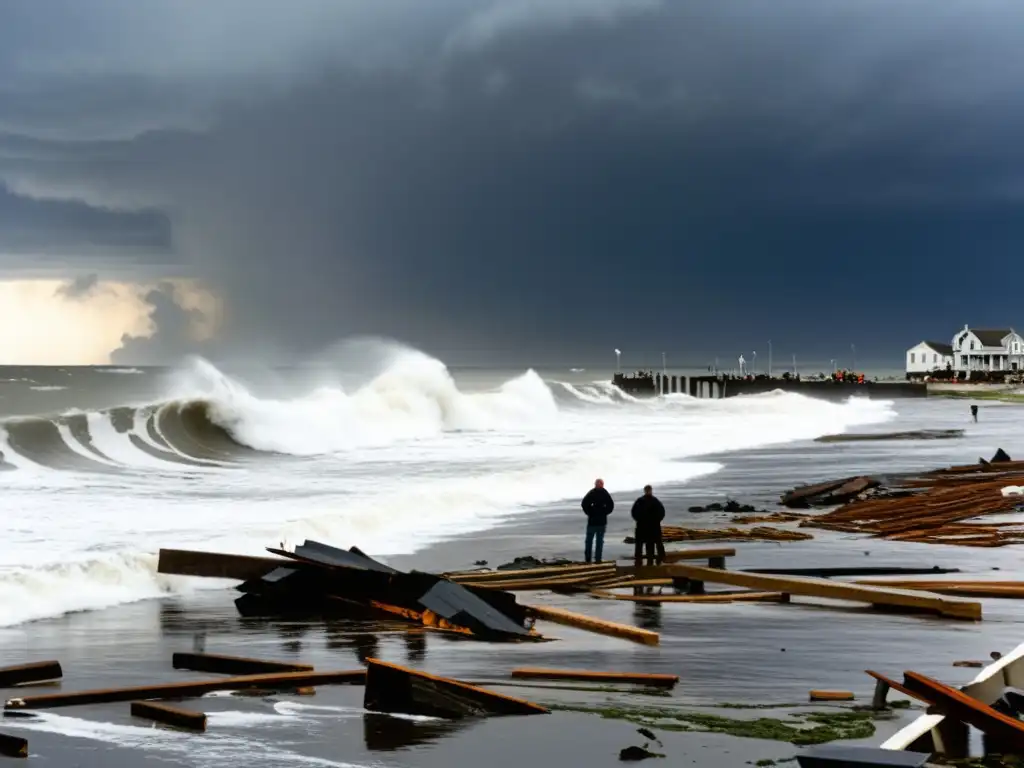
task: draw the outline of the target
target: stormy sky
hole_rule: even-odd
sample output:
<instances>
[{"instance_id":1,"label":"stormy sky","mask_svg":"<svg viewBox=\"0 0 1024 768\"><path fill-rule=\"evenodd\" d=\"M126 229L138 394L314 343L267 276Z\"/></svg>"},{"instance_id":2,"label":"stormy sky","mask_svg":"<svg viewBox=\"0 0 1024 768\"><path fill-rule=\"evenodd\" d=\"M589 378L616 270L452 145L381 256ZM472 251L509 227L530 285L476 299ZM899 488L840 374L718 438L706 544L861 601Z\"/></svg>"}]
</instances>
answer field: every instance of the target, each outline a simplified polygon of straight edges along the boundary
<instances>
[{"instance_id":1,"label":"stormy sky","mask_svg":"<svg viewBox=\"0 0 1024 768\"><path fill-rule=\"evenodd\" d=\"M1024 7L1011 0L533 0L146 0L50 0L0 3L0 278L57 268L86 289L93 278L198 277L224 300L223 322L210 353L244 350L278 358L308 354L344 337L369 333L397 338L458 363L603 361L614 347L653 363L661 351L696 364L773 341L777 355L824 359L846 355L853 342L862 361L894 359L920 338L947 339L961 325L1024 327L1012 286L1024 276L1024 48L1020 44ZM123 353L145 362L179 354L189 316L159 287L148 296L161 330L150 340L130 339Z\"/></svg>"}]
</instances>

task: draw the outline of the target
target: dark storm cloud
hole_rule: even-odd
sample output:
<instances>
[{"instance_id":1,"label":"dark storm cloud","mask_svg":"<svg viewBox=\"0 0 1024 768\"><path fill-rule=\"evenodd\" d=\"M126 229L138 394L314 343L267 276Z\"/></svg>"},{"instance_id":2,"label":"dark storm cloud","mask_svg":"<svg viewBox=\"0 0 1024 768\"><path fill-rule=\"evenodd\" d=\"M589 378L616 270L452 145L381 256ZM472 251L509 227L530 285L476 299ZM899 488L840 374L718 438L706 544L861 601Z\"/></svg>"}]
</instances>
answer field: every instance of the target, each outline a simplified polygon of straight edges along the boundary
<instances>
[{"instance_id":1,"label":"dark storm cloud","mask_svg":"<svg viewBox=\"0 0 1024 768\"><path fill-rule=\"evenodd\" d=\"M100 284L98 274L93 273L80 276L60 286L56 291L57 296L70 299L80 299L85 298L91 295L96 291Z\"/></svg>"},{"instance_id":2,"label":"dark storm cloud","mask_svg":"<svg viewBox=\"0 0 1024 768\"><path fill-rule=\"evenodd\" d=\"M15 73L16 101L0 100L0 123L19 136L0 137L0 176L20 198L146 217L154 207L169 221L168 254L223 292L230 344L302 353L352 334L390 334L446 356L558 360L594 357L616 346L698 359L773 336L775 345L828 359L857 342L863 357L900 350L924 336L946 335L964 322L1007 324L1015 321L992 303L992 274L1016 280L1021 223L1024 104L1019 98L1024 56L1016 37L1024 10L1008 2L905 2L778 0L772 3L598 0L408 3L306 2L294 7L230 2L135 5L87 0L68 11L80 26L33 27L31 11L0 23L0 60ZM51 94L73 88L75 97L56 106ZM163 313L154 319L171 327L183 319ZM173 352L185 337L172 328Z\"/></svg>"}]
</instances>

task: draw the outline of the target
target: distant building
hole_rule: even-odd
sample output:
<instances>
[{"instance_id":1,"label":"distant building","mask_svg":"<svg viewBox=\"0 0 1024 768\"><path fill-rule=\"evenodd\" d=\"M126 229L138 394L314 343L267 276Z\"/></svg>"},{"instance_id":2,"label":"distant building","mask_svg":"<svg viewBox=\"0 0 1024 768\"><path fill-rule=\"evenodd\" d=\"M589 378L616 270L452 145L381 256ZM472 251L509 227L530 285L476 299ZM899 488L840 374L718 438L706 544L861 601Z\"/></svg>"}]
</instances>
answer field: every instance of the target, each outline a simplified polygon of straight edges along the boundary
<instances>
[{"instance_id":1,"label":"distant building","mask_svg":"<svg viewBox=\"0 0 1024 768\"><path fill-rule=\"evenodd\" d=\"M922 375L935 371L946 370L954 367L953 346L945 343L927 341L923 341L906 351L906 373Z\"/></svg>"},{"instance_id":2,"label":"distant building","mask_svg":"<svg viewBox=\"0 0 1024 768\"><path fill-rule=\"evenodd\" d=\"M1024 338L1012 329L983 330L973 329L966 325L953 339L954 369L960 371L1014 371L1024 369Z\"/></svg>"},{"instance_id":3,"label":"distant building","mask_svg":"<svg viewBox=\"0 0 1024 768\"><path fill-rule=\"evenodd\" d=\"M928 341L923 341L908 350L906 354L906 372L908 376L921 377L931 373L949 370L966 375L973 371L997 372L1006 371L1024 371L1024 337L1012 329L973 329L966 325L953 338L951 344Z\"/></svg>"}]
</instances>

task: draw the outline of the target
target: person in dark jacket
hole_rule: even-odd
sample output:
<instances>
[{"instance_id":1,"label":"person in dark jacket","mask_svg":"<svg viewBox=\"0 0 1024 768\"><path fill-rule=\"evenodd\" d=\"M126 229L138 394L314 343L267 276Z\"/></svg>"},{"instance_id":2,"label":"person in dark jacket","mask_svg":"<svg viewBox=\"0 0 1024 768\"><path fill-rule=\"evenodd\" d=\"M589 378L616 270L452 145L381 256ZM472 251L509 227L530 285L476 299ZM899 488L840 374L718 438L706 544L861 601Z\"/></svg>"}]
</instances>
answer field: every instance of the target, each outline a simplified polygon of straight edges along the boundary
<instances>
[{"instance_id":1,"label":"person in dark jacket","mask_svg":"<svg viewBox=\"0 0 1024 768\"><path fill-rule=\"evenodd\" d=\"M598 562L602 561L604 538L608 515L614 510L614 502L609 492L605 489L603 480L599 478L595 482L594 486L582 499L581 505L587 517L585 544L585 562L591 563L593 554Z\"/></svg>"},{"instance_id":2,"label":"person in dark jacket","mask_svg":"<svg viewBox=\"0 0 1024 768\"><path fill-rule=\"evenodd\" d=\"M657 552L656 563L660 564L664 561L665 551L662 536L661 524L665 517L665 508L658 498L653 495L653 490L650 485L646 485L642 496L635 501L632 508L631 514L636 524L634 537L635 541L635 563L638 567L641 563L642 549L646 549L647 564L653 564L655 560L655 548Z\"/></svg>"}]
</instances>

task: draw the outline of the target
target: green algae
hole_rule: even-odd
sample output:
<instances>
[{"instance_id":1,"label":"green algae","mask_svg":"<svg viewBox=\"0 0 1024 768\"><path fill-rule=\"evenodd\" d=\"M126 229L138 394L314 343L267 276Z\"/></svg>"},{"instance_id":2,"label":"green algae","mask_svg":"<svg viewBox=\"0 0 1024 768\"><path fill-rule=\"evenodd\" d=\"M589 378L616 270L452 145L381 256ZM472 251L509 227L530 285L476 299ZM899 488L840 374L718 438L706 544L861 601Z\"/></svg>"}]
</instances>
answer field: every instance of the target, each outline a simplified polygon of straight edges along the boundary
<instances>
[{"instance_id":1,"label":"green algae","mask_svg":"<svg viewBox=\"0 0 1024 768\"><path fill-rule=\"evenodd\" d=\"M785 719L762 717L754 719L735 719L719 715L674 709L551 705L551 709L600 715L603 718L621 720L646 727L668 731L718 733L737 737L786 742L796 745L812 745L841 740L869 738L875 734L874 713L849 710L830 712L791 713Z\"/></svg>"}]
</instances>

